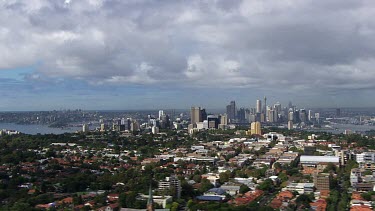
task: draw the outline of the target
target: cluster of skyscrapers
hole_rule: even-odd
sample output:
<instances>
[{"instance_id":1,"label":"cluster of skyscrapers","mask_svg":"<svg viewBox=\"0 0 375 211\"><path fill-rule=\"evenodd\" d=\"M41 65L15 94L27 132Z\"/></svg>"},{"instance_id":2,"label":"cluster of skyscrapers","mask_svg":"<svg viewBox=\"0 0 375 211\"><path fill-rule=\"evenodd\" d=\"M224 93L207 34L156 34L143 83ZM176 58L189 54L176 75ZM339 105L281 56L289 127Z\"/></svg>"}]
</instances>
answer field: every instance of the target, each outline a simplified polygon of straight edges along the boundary
<instances>
[{"instance_id":1,"label":"cluster of skyscrapers","mask_svg":"<svg viewBox=\"0 0 375 211\"><path fill-rule=\"evenodd\" d=\"M122 118L108 119L106 120L102 118L99 121L99 126L101 127L96 127L95 130L104 132L108 130L122 132L137 132L141 130L148 130L155 134L159 133L160 129L181 129L184 122L180 118L176 118L175 121L171 121L171 117L162 110L159 110L157 114L148 114L146 118L134 119L136 118ZM88 124L83 124L82 129L83 132L89 132L90 130ZM174 110L172 110L170 115L174 116ZM92 123L93 126L96 123Z\"/></svg>"},{"instance_id":2,"label":"cluster of skyscrapers","mask_svg":"<svg viewBox=\"0 0 375 211\"><path fill-rule=\"evenodd\" d=\"M114 121L112 125L112 130L117 131L138 131L140 127L139 126L138 122L135 120L130 119L132 118L122 118ZM99 130L103 131L106 130L106 125L103 123L101 123L101 129Z\"/></svg>"},{"instance_id":3,"label":"cluster of skyscrapers","mask_svg":"<svg viewBox=\"0 0 375 211\"><path fill-rule=\"evenodd\" d=\"M251 108L243 108L237 109L235 101L231 101L229 105L226 106L226 109L229 123L234 123L232 124L241 123L249 123L253 122L270 123L284 123L289 122L289 124L300 124L319 123L319 119L320 117L319 113L314 113L310 110L306 111L305 109L298 109L290 102L288 106L284 107L278 102L272 105L267 105L267 99L268 98L264 97L264 101L258 99L256 102L255 107Z\"/></svg>"},{"instance_id":4,"label":"cluster of skyscrapers","mask_svg":"<svg viewBox=\"0 0 375 211\"><path fill-rule=\"evenodd\" d=\"M191 107L190 113L191 115L191 124L189 124L188 128L191 133L192 130L211 129L218 129L218 128L222 129L226 129L228 125L228 116L227 114L219 115L207 115L206 111L204 108L198 107Z\"/></svg>"},{"instance_id":5,"label":"cluster of skyscrapers","mask_svg":"<svg viewBox=\"0 0 375 211\"><path fill-rule=\"evenodd\" d=\"M299 109L290 102L285 108L278 102L272 105L267 105L267 98L264 97L263 101L258 99L256 102L255 107L247 108L237 108L235 101L231 101L226 107L226 113L221 115L207 115L206 110L200 107L191 107L191 123L189 126L190 129L203 129L220 128L224 129L230 127L231 125L244 124L256 122L264 124L287 124L289 129L299 126L303 127L303 126L311 124L319 124L320 120L320 113L314 113L310 110L307 110L303 108ZM259 130L255 131L255 124L252 132L258 134Z\"/></svg>"}]
</instances>

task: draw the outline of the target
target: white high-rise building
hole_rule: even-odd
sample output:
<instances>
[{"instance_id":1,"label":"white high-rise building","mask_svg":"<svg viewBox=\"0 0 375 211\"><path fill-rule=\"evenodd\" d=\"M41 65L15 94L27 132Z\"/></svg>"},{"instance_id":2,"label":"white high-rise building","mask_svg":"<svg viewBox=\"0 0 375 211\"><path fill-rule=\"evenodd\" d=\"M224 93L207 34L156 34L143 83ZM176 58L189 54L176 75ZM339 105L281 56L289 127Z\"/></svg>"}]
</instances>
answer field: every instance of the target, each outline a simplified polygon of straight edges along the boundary
<instances>
[{"instance_id":1,"label":"white high-rise building","mask_svg":"<svg viewBox=\"0 0 375 211\"><path fill-rule=\"evenodd\" d=\"M308 110L308 120L311 121L311 119L313 116L312 111L310 110Z\"/></svg>"},{"instance_id":2,"label":"white high-rise building","mask_svg":"<svg viewBox=\"0 0 375 211\"><path fill-rule=\"evenodd\" d=\"M293 121L288 121L288 130L292 130L293 128Z\"/></svg>"},{"instance_id":3,"label":"white high-rise building","mask_svg":"<svg viewBox=\"0 0 375 211\"><path fill-rule=\"evenodd\" d=\"M261 103L262 105L261 100L257 100L256 103L256 113L261 113L262 112L262 108Z\"/></svg>"},{"instance_id":4,"label":"white high-rise building","mask_svg":"<svg viewBox=\"0 0 375 211\"><path fill-rule=\"evenodd\" d=\"M319 123L320 115L320 113L315 113L315 121Z\"/></svg>"},{"instance_id":5,"label":"white high-rise building","mask_svg":"<svg viewBox=\"0 0 375 211\"><path fill-rule=\"evenodd\" d=\"M101 123L100 127L100 131L103 132L106 130L106 125L103 123Z\"/></svg>"},{"instance_id":6,"label":"white high-rise building","mask_svg":"<svg viewBox=\"0 0 375 211\"><path fill-rule=\"evenodd\" d=\"M155 126L153 126L152 129L152 133L154 134L158 134L159 132L159 128Z\"/></svg>"},{"instance_id":7,"label":"white high-rise building","mask_svg":"<svg viewBox=\"0 0 375 211\"><path fill-rule=\"evenodd\" d=\"M161 119L161 118L164 114L164 111L163 110L159 110L159 113L158 118Z\"/></svg>"},{"instance_id":8,"label":"white high-rise building","mask_svg":"<svg viewBox=\"0 0 375 211\"><path fill-rule=\"evenodd\" d=\"M293 111L289 111L288 116L288 120L290 121L294 121L294 112Z\"/></svg>"},{"instance_id":9,"label":"white high-rise building","mask_svg":"<svg viewBox=\"0 0 375 211\"><path fill-rule=\"evenodd\" d=\"M87 133L85 132L89 132L89 126L87 124L83 124L82 128L82 132Z\"/></svg>"}]
</instances>

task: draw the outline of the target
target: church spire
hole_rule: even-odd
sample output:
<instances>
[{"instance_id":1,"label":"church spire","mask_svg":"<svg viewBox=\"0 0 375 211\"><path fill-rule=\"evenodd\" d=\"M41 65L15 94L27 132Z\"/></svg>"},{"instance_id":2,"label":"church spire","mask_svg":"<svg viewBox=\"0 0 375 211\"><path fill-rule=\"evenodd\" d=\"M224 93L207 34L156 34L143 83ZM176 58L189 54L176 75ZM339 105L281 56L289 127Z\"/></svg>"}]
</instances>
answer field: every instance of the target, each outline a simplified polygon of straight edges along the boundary
<instances>
[{"instance_id":1,"label":"church spire","mask_svg":"<svg viewBox=\"0 0 375 211\"><path fill-rule=\"evenodd\" d=\"M154 204L152 190L151 184L150 182L149 191L149 197L147 203L147 211L152 211L156 210L154 208Z\"/></svg>"}]
</instances>

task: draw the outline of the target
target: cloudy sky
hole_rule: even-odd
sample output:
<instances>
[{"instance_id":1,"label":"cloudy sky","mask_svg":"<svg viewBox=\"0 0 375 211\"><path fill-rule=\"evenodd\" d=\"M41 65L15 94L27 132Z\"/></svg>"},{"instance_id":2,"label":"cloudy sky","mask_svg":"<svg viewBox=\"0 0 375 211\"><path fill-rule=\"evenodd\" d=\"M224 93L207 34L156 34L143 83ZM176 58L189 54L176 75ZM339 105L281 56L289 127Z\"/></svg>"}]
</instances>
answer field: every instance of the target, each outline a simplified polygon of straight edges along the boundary
<instances>
[{"instance_id":1,"label":"cloudy sky","mask_svg":"<svg viewBox=\"0 0 375 211\"><path fill-rule=\"evenodd\" d=\"M239 105L245 107L255 106L255 100L266 95L271 103L278 101L284 104L290 100L296 104L306 107L354 107L375 106L375 0L326 0L322 1L310 0L243 0L188 0L20 0L0 0L0 110L44 110L69 108L98 109L179 108L189 108L192 104L212 108L223 108L231 100L236 100Z\"/></svg>"}]
</instances>

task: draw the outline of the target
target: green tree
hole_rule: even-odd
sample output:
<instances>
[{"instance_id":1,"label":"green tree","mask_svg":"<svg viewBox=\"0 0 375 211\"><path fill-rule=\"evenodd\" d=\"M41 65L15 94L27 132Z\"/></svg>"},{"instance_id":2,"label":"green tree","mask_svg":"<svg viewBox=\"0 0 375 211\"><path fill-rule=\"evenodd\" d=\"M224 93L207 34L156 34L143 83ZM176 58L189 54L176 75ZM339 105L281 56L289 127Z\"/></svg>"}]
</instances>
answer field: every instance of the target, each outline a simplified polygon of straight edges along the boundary
<instances>
[{"instance_id":1,"label":"green tree","mask_svg":"<svg viewBox=\"0 0 375 211\"><path fill-rule=\"evenodd\" d=\"M282 169L282 165L280 163L276 162L273 164L273 167L276 169Z\"/></svg>"},{"instance_id":2,"label":"green tree","mask_svg":"<svg viewBox=\"0 0 375 211\"><path fill-rule=\"evenodd\" d=\"M201 182L201 185L199 189L200 192L203 193L214 187L214 186L208 179L204 178L203 178Z\"/></svg>"},{"instance_id":3,"label":"green tree","mask_svg":"<svg viewBox=\"0 0 375 211\"><path fill-rule=\"evenodd\" d=\"M134 203L138 200L136 200L137 194L133 191L129 191L126 196L126 205L130 208L131 208L135 207L136 203Z\"/></svg>"},{"instance_id":4,"label":"green tree","mask_svg":"<svg viewBox=\"0 0 375 211\"><path fill-rule=\"evenodd\" d=\"M11 210L29 210L30 206L31 208L30 204L23 202L17 202L12 206Z\"/></svg>"},{"instance_id":5,"label":"green tree","mask_svg":"<svg viewBox=\"0 0 375 211\"><path fill-rule=\"evenodd\" d=\"M336 165L335 165L332 163L328 163L327 166L323 171L325 173L333 172L336 173L337 169Z\"/></svg>"},{"instance_id":6,"label":"green tree","mask_svg":"<svg viewBox=\"0 0 375 211\"><path fill-rule=\"evenodd\" d=\"M194 181L198 183L200 183L202 178L201 177L200 175L194 175L193 178Z\"/></svg>"},{"instance_id":7,"label":"green tree","mask_svg":"<svg viewBox=\"0 0 375 211\"><path fill-rule=\"evenodd\" d=\"M275 189L275 187L273 181L271 179L267 179L256 187L260 190L261 190L269 192L273 192Z\"/></svg>"},{"instance_id":8,"label":"green tree","mask_svg":"<svg viewBox=\"0 0 375 211\"><path fill-rule=\"evenodd\" d=\"M74 196L73 199L73 203L74 205L78 205L83 204L83 201L81 196Z\"/></svg>"},{"instance_id":9,"label":"green tree","mask_svg":"<svg viewBox=\"0 0 375 211\"><path fill-rule=\"evenodd\" d=\"M243 194L247 192L250 191L250 188L246 185L242 184L240 187L239 191L242 195Z\"/></svg>"},{"instance_id":10,"label":"green tree","mask_svg":"<svg viewBox=\"0 0 375 211\"><path fill-rule=\"evenodd\" d=\"M284 172L280 172L282 173L279 173L278 178L283 182L284 182L288 181L288 177L287 174L284 173Z\"/></svg>"},{"instance_id":11,"label":"green tree","mask_svg":"<svg viewBox=\"0 0 375 211\"><path fill-rule=\"evenodd\" d=\"M368 191L370 192L362 193L361 196L362 198L368 201L371 201L372 200L372 196L375 195L375 191Z\"/></svg>"},{"instance_id":12,"label":"green tree","mask_svg":"<svg viewBox=\"0 0 375 211\"><path fill-rule=\"evenodd\" d=\"M222 184L229 181L231 174L231 172L229 171L225 171L227 172L223 172L219 174L219 180L221 184Z\"/></svg>"},{"instance_id":13,"label":"green tree","mask_svg":"<svg viewBox=\"0 0 375 211\"><path fill-rule=\"evenodd\" d=\"M181 197L186 199L194 197L196 194L194 189L186 180L182 180L181 185L181 189L182 189L181 193Z\"/></svg>"},{"instance_id":14,"label":"green tree","mask_svg":"<svg viewBox=\"0 0 375 211\"><path fill-rule=\"evenodd\" d=\"M311 198L307 195L305 194L301 194L303 195L299 195L296 200L297 206L298 207L302 206L301 205L305 208L309 208L310 207L310 203L312 202Z\"/></svg>"},{"instance_id":15,"label":"green tree","mask_svg":"<svg viewBox=\"0 0 375 211\"><path fill-rule=\"evenodd\" d=\"M126 193L121 193L119 196L119 204L121 208L127 208L126 199Z\"/></svg>"},{"instance_id":16,"label":"green tree","mask_svg":"<svg viewBox=\"0 0 375 211\"><path fill-rule=\"evenodd\" d=\"M175 202L173 202L170 209L172 210L170 211L177 211L179 206L179 203Z\"/></svg>"}]
</instances>

